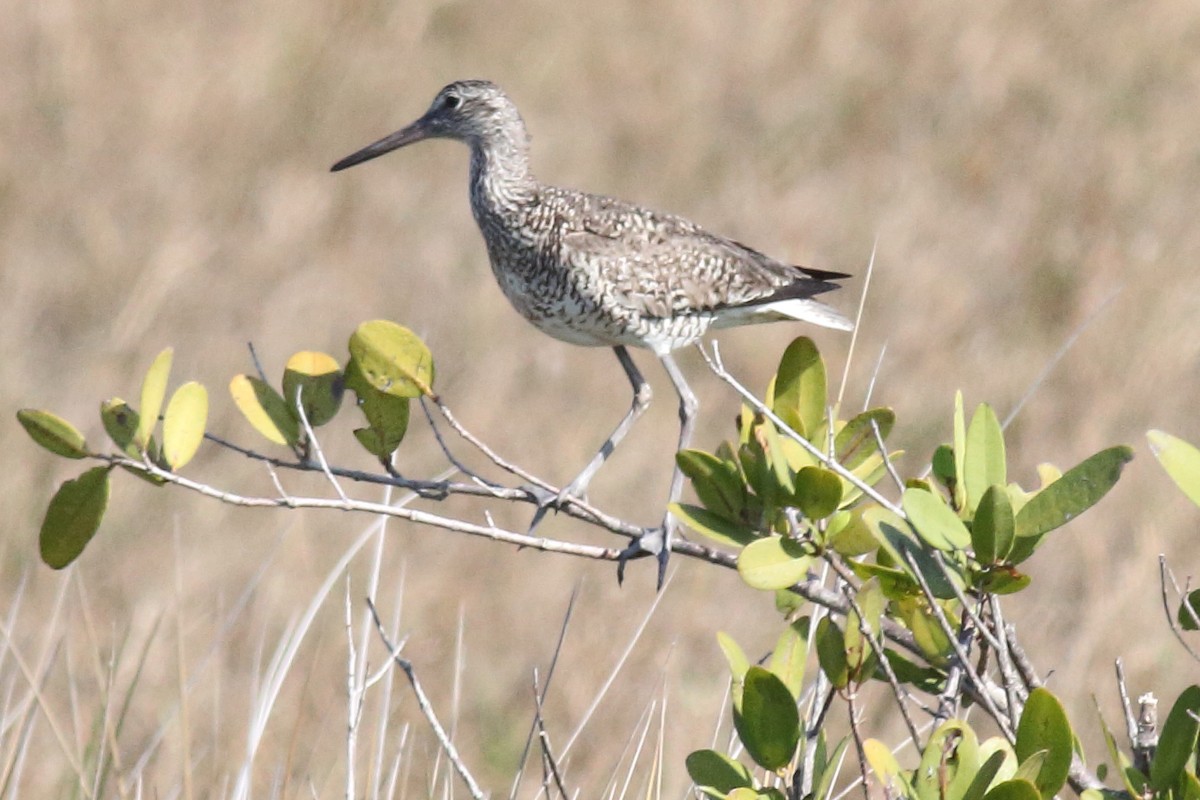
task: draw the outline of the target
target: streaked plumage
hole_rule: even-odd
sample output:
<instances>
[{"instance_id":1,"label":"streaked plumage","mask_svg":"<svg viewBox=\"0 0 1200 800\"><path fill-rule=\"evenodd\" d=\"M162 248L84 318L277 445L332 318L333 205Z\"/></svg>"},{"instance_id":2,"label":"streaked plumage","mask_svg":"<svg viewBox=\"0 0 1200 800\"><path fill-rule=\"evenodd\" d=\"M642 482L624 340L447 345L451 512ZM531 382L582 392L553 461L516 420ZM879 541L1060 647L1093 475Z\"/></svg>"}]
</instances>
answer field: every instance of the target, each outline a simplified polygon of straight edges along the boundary
<instances>
[{"instance_id":1,"label":"streaked plumage","mask_svg":"<svg viewBox=\"0 0 1200 800\"><path fill-rule=\"evenodd\" d=\"M519 313L546 334L577 345L614 347L635 391L635 404L601 451L564 492L577 497L648 401L648 389L623 348L629 345L648 348L661 357L681 398L681 448L687 446L695 403L669 352L699 340L709 329L791 319L848 331L853 325L837 311L812 298L837 288L835 281L847 275L786 265L735 241L712 234L683 218L642 208L617 199L540 184L530 172L528 131L515 105L499 87L487 81L470 80L452 83L440 91L426 113L412 124L336 163L334 172L428 137L463 140L471 148L470 205L487 247L493 272L504 294ZM660 555L660 582L669 546L669 519L656 543L638 542L624 557L649 551ZM682 477L677 470L672 483L672 501L680 494Z\"/></svg>"}]
</instances>

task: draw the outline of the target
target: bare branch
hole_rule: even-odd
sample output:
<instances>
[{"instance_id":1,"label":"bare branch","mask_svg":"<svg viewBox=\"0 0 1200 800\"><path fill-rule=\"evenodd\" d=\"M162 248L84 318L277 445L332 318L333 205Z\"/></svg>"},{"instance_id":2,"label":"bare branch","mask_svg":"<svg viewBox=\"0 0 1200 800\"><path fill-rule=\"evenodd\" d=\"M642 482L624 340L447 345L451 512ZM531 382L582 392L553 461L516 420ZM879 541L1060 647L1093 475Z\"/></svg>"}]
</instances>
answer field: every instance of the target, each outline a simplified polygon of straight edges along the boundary
<instances>
[{"instance_id":1,"label":"bare branch","mask_svg":"<svg viewBox=\"0 0 1200 800\"><path fill-rule=\"evenodd\" d=\"M1183 605L1187 610L1196 624L1200 626L1200 620L1197 616L1197 611L1193 609L1188 598L1189 593L1186 588L1181 590L1167 566L1165 556L1160 554L1159 558L1160 576L1160 593L1167 622L1173 634L1177 640L1194 660L1200 661L1200 656L1188 643L1178 622L1176 614L1172 613L1167 590L1167 582L1171 583L1177 595L1181 597Z\"/></svg>"},{"instance_id":2,"label":"bare branch","mask_svg":"<svg viewBox=\"0 0 1200 800\"><path fill-rule=\"evenodd\" d=\"M951 626L911 553L904 552L905 559L925 595L935 619L947 637L961 668L966 672L973 685L973 696L982 701L989 714L1000 728L1006 739L1011 743L1015 742L1015 735L1011 727L1011 722L995 704L987 686L971 665L969 656L959 639L959 635Z\"/></svg>"},{"instance_id":3,"label":"bare branch","mask_svg":"<svg viewBox=\"0 0 1200 800\"><path fill-rule=\"evenodd\" d=\"M411 662L401 657L385 631L374 603L368 597L367 602L380 638L394 661L404 671L410 682L419 707L434 733L443 751L466 786L468 791L475 800L484 800L485 795L461 759L456 748L439 722L416 676Z\"/></svg>"},{"instance_id":4,"label":"bare branch","mask_svg":"<svg viewBox=\"0 0 1200 800\"><path fill-rule=\"evenodd\" d=\"M539 682L538 672L536 667L533 672L533 683L532 687L535 706L535 723L542 749L543 760L547 767L557 789L564 800L569 800L569 793L566 791L558 764L554 757L548 734L544 722L542 701L543 695Z\"/></svg>"}]
</instances>

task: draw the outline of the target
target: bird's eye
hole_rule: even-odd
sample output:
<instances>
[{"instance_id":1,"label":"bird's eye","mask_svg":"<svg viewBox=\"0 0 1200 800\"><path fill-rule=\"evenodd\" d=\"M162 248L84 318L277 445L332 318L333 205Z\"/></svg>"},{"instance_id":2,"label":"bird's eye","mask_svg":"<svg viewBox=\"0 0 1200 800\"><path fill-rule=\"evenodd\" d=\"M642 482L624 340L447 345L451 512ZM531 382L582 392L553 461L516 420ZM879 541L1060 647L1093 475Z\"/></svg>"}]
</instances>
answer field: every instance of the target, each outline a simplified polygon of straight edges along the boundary
<instances>
[{"instance_id":1,"label":"bird's eye","mask_svg":"<svg viewBox=\"0 0 1200 800\"><path fill-rule=\"evenodd\" d=\"M461 97L455 94L448 94L444 96L442 103L443 108L450 110L454 110L460 107L462 102Z\"/></svg>"}]
</instances>

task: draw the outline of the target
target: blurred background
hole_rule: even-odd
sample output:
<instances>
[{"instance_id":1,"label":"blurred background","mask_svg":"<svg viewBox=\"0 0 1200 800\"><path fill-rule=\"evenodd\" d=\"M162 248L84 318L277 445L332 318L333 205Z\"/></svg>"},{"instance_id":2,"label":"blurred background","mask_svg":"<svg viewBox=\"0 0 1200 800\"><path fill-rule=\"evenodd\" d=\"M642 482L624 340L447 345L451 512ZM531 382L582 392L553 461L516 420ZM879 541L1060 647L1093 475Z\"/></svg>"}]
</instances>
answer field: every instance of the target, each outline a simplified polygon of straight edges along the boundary
<instances>
[{"instance_id":1,"label":"blurred background","mask_svg":"<svg viewBox=\"0 0 1200 800\"><path fill-rule=\"evenodd\" d=\"M0 540L3 694L22 699L33 679L15 668L18 656L46 686L38 710L11 704L5 714L33 727L17 784L30 797L74 785L76 754L103 738L125 782L139 775L153 796L225 796L243 760L269 657L369 520L334 514L249 512L117 474L108 518L81 561L61 575L38 563L35 537L48 497L80 467L37 449L13 420L18 407L53 409L100 442L99 401L137 395L143 371L162 347L175 346L174 383L195 378L211 390L211 430L257 445L224 389L233 374L250 371L249 341L275 380L292 351L317 348L339 357L358 322L387 317L415 329L436 354L439 391L465 424L508 458L559 484L575 475L629 404L628 386L611 352L556 343L522 322L495 287L466 199L467 150L449 141L420 144L337 176L332 162L419 116L444 82L480 76L502 84L519 105L532 133L534 169L541 179L670 210L785 260L859 275L830 301L853 314L873 247L877 261L844 396L850 409L870 401L895 407L901 472L914 473L949 434L955 389L1006 414L1038 385L1007 433L1013 478L1029 487L1042 460L1067 467L1109 444L1131 443L1139 454L1110 498L1059 534L1031 561L1035 584L1008 606L1033 659L1080 724L1091 724L1093 694L1118 728L1112 660L1123 657L1133 691L1171 697L1196 674L1170 635L1160 606L1157 554L1184 575L1194 568L1198 515L1154 463L1143 436L1153 426L1199 441L1200 121L1200 8L1187 0L1149 2L823 3L316 2L7 1L0 33L0 379L3 536ZM483 782L505 792L532 715L531 670L546 667L572 590L580 594L545 713L559 742L578 724L654 599L652 564L634 563L621 590L610 567L393 523L383 541L381 607L409 636L406 650ZM742 587L736 575L681 559L659 608L571 753L567 781L590 795L603 791L649 704L666 702L662 782L669 797L687 787L683 755L712 741L728 674L713 633L731 630L753 656L770 649L777 624L768 598ZM345 581L340 578L303 642L263 731L251 778L260 795L334 797L344 792L346 695ZM638 356L659 400L592 487L592 501L641 524L659 519L677 423L669 382L647 353ZM815 336L838 383L850 346L846 335L777 324L720 334L724 359L747 385L761 391L794 335ZM403 750L409 796L429 794L435 749L405 686L394 690L388 754ZM689 350L680 359L704 407L695 445L710 449L732 434L736 399ZM188 474L243 493L274 493L268 474L206 446ZM442 467L431 435L418 423L398 462L405 474L431 475ZM324 433L326 452L341 465L369 468L344 420ZM348 591L358 616L368 576L360 556ZM544 532L613 544L556 518ZM328 492L321 483L284 476L290 492ZM633 769L635 789L653 780L646 755ZM1095 763L1103 747L1091 726L1082 737ZM522 526L528 515L496 509L497 522ZM479 505L434 509L483 520ZM96 737L106 708L113 735ZM402 748L401 719L415 724Z\"/></svg>"}]
</instances>

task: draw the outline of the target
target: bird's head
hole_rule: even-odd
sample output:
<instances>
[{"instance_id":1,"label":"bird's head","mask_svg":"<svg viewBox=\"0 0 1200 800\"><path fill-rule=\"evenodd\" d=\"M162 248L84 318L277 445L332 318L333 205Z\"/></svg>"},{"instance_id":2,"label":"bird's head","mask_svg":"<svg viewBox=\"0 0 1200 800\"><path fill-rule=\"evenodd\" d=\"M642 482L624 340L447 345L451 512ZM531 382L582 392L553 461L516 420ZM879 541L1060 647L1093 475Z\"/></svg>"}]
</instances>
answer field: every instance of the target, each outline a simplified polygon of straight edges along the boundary
<instances>
[{"instance_id":1,"label":"bird's head","mask_svg":"<svg viewBox=\"0 0 1200 800\"><path fill-rule=\"evenodd\" d=\"M424 115L400 130L358 151L336 163L331 170L337 171L353 166L409 144L429 138L446 138L458 140L476 146L495 140L517 137L523 144L527 138L524 123L515 105L498 85L485 80L464 80L449 84L440 90Z\"/></svg>"}]
</instances>

